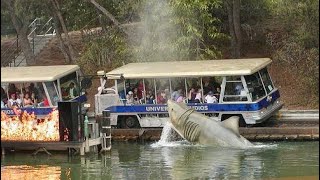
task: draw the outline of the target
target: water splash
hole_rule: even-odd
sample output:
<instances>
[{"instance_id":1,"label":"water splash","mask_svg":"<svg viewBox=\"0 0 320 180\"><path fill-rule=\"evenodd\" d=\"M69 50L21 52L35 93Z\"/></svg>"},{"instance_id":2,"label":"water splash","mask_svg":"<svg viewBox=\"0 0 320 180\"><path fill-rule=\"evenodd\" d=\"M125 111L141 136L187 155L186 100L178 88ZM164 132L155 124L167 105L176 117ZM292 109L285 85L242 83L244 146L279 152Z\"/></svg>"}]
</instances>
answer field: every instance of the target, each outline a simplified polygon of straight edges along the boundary
<instances>
[{"instance_id":1,"label":"water splash","mask_svg":"<svg viewBox=\"0 0 320 180\"><path fill-rule=\"evenodd\" d=\"M172 128L172 124L168 121L164 126L161 135L160 140L158 142L151 144L151 147L172 147L184 145L191 145L188 141L184 140L178 141L174 141L173 139L174 129Z\"/></svg>"}]
</instances>

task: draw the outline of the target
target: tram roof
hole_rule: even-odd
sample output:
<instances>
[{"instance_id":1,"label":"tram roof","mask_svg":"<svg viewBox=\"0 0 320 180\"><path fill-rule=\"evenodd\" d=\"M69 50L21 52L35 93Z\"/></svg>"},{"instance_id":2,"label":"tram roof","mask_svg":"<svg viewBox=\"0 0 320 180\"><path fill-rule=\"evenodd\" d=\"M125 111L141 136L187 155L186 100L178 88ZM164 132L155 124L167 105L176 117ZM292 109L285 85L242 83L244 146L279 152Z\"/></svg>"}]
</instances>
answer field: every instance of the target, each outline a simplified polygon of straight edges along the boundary
<instances>
[{"instance_id":1,"label":"tram roof","mask_svg":"<svg viewBox=\"0 0 320 180\"><path fill-rule=\"evenodd\" d=\"M185 77L193 77L216 76L222 76L245 75L249 75L254 73L265 67L273 61L269 58L252 58L248 59L229 59L213 60L191 61L179 61L157 62L130 63L121 67L115 69L105 74L112 79L117 79L121 77L115 75L122 74L124 78L129 79L152 78Z\"/></svg>"},{"instance_id":2,"label":"tram roof","mask_svg":"<svg viewBox=\"0 0 320 180\"><path fill-rule=\"evenodd\" d=\"M43 82L52 81L56 80L77 70L81 68L77 65L57 65L53 66L37 66L15 67L2 67L1 70L1 83L10 83L29 82Z\"/></svg>"}]
</instances>

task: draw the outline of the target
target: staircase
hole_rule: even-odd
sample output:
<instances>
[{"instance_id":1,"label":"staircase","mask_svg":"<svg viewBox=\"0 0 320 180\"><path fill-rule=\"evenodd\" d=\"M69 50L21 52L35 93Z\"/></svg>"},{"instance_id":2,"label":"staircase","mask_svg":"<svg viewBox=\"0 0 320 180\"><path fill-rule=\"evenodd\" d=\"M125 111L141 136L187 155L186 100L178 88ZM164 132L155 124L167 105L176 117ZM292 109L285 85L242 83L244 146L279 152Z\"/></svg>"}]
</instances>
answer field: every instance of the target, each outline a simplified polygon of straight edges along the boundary
<instances>
[{"instance_id":1,"label":"staircase","mask_svg":"<svg viewBox=\"0 0 320 180\"><path fill-rule=\"evenodd\" d=\"M40 18L36 18L29 26L30 30L28 37L32 51L36 57L47 44L55 35L55 31L53 27L52 21L52 17L43 25L41 24L41 20ZM24 54L18 44L18 38L17 40L13 42L11 46L8 47L8 49L4 50L4 53L1 53L1 57L5 57L5 58L1 60L1 66L8 66L12 67L23 66L27 66L26 58L25 58ZM13 48L14 50L11 49Z\"/></svg>"}]
</instances>

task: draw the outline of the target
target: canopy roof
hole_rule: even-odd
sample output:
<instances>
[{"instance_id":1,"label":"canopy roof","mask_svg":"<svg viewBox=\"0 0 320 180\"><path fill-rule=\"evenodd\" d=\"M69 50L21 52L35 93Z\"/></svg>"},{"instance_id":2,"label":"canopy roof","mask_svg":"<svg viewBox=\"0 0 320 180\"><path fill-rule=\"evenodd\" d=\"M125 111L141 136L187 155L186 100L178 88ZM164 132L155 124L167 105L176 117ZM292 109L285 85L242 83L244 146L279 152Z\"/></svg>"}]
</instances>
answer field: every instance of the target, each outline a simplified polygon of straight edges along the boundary
<instances>
[{"instance_id":1,"label":"canopy roof","mask_svg":"<svg viewBox=\"0 0 320 180\"><path fill-rule=\"evenodd\" d=\"M119 79L121 74L122 74L124 78L129 79L151 78L180 77L193 77L216 76L222 76L245 75L249 75L254 73L265 67L273 61L269 58L253 58L249 59L230 59L214 60L192 61L179 61L157 62L131 63L128 64L113 70L105 74L111 79Z\"/></svg>"},{"instance_id":2,"label":"canopy roof","mask_svg":"<svg viewBox=\"0 0 320 180\"><path fill-rule=\"evenodd\" d=\"M37 66L15 67L2 67L1 70L1 83L10 83L29 82L43 82L52 81L56 80L77 70L80 69L78 65L58 65L54 66Z\"/></svg>"}]
</instances>

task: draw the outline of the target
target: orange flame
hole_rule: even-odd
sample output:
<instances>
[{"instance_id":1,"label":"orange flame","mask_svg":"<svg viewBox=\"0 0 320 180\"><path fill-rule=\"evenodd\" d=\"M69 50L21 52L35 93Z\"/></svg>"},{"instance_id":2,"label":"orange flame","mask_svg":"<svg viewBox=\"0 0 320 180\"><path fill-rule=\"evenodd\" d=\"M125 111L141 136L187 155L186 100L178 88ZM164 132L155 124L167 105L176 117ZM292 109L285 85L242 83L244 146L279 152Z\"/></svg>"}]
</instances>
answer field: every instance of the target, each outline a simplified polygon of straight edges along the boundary
<instances>
[{"instance_id":1,"label":"orange flame","mask_svg":"<svg viewBox=\"0 0 320 180\"><path fill-rule=\"evenodd\" d=\"M28 114L26 111L22 112L18 110L14 109L17 115L13 116L9 116L2 111L1 114L1 140L20 141L60 141L59 130L59 114L58 110L54 110L49 114L42 119L37 119L34 113Z\"/></svg>"}]
</instances>

